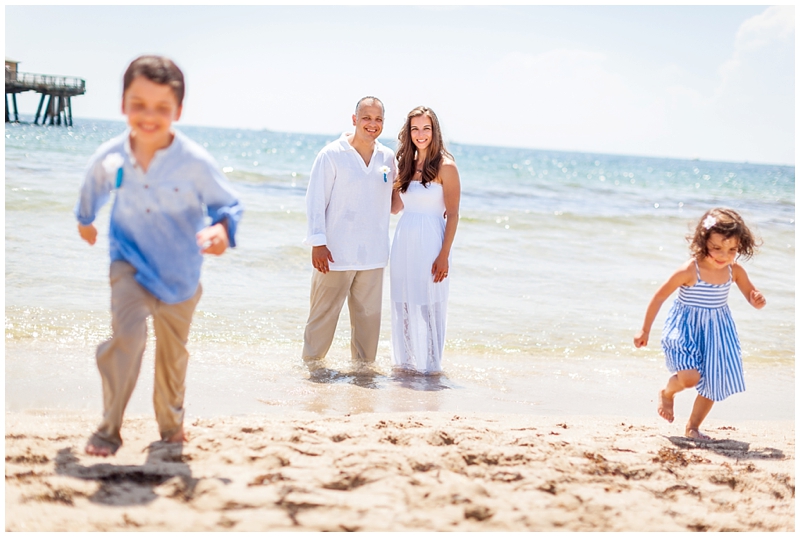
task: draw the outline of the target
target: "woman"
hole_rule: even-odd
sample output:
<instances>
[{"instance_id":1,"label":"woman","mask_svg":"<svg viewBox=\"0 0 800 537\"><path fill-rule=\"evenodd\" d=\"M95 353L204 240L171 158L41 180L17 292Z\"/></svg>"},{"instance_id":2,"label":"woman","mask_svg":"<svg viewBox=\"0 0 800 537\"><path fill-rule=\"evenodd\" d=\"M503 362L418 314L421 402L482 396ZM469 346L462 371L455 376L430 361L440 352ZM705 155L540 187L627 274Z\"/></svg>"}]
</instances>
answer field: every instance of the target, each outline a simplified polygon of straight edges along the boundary
<instances>
[{"instance_id":1,"label":"woman","mask_svg":"<svg viewBox=\"0 0 800 537\"><path fill-rule=\"evenodd\" d=\"M446 313L449 290L449 257L459 219L460 179L453 157L444 147L438 120L432 109L420 106L410 112L398 137L399 143L397 151L398 171L392 197L392 213L404 212L397 225L390 257L390 271L392 314L393 362L396 367L421 373L438 373L442 371L441 360L445 337Z\"/></svg>"}]
</instances>

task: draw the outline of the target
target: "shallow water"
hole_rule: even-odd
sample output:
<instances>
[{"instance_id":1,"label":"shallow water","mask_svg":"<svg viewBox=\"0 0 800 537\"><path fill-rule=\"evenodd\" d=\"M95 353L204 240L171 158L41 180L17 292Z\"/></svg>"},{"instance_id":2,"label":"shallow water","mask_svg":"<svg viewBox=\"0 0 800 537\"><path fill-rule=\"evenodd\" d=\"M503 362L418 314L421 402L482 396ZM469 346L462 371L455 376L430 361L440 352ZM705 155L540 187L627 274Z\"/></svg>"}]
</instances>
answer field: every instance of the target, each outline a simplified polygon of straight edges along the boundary
<instances>
[{"instance_id":1,"label":"shallow water","mask_svg":"<svg viewBox=\"0 0 800 537\"><path fill-rule=\"evenodd\" d=\"M652 415L654 393L668 377L658 342L669 302L656 320L648 349L634 349L631 341L653 292L688 256L684 234L705 209L722 204L739 210L764 242L758 255L744 265L769 302L766 308L756 312L734 288L729 301L742 343L748 391L717 405L711 416L748 419L794 419L794 167L661 159L453 145L463 184L461 219L453 253L447 341L443 378L409 378L392 373L388 295L384 300L383 327L375 375L351 375L347 307L343 311L328 366L337 373L325 382L310 382L300 359L311 272L308 249L301 244L305 234L304 194L311 162L319 148L339 135L319 136L179 126L187 135L208 147L245 203L246 210L237 239L239 246L219 258L207 258L203 271L204 295L193 323L187 397L188 413L197 415L308 410L324 413L408 410L487 411L527 413L594 413ZM100 408L100 383L93 359L95 346L109 335L107 226L108 208L97 218L102 237L93 248L80 241L72 212L87 158L101 142L123 131L123 123L77 120L74 129L6 124L6 408ZM141 380L128 411L149 413L152 388L152 347L150 343ZM678 398L678 413L685 412L693 397Z\"/></svg>"}]
</instances>

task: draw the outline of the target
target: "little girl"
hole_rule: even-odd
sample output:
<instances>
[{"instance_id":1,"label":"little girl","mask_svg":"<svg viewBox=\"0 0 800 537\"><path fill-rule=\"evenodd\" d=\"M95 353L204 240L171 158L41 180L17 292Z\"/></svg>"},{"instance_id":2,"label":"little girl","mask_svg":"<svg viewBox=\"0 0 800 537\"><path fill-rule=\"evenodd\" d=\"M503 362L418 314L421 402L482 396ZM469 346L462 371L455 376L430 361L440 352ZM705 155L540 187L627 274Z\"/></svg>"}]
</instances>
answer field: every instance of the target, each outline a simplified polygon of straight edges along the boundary
<instances>
[{"instance_id":1,"label":"little girl","mask_svg":"<svg viewBox=\"0 0 800 537\"><path fill-rule=\"evenodd\" d=\"M750 304L757 309L764 308L766 300L750 281L743 267L736 262L739 257L749 258L754 254L757 245L753 236L738 213L730 209L716 208L705 213L698 224L693 235L688 237L693 258L681 266L656 292L648 307L642 328L633 340L637 348L647 345L652 324L663 302L679 287L679 292L666 321L662 339L668 369L674 374L659 395L658 414L669 422L674 420L673 403L675 394L687 388L696 387L698 393L685 432L689 438L710 439L698 430L714 403L745 389L739 339L727 302L730 286L735 282Z\"/></svg>"}]
</instances>

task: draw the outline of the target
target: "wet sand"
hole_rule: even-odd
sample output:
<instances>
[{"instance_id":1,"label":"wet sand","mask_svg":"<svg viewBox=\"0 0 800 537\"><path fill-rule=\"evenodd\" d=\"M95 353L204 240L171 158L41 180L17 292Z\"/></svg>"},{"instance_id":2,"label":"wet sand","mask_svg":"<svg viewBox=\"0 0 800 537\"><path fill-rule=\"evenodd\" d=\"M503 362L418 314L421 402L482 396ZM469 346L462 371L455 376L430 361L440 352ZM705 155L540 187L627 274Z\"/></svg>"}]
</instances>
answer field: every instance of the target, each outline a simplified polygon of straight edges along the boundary
<instances>
[{"instance_id":1,"label":"wet sand","mask_svg":"<svg viewBox=\"0 0 800 537\"><path fill-rule=\"evenodd\" d=\"M186 423L190 441L181 446L159 443L154 418L141 414L128 417L123 428L124 445L114 457L99 459L82 454L85 441L97 423L96 411L7 412L6 417L6 531L212 531L216 530L507 531L793 531L795 527L795 433L792 421L708 421L704 430L715 439L708 442L680 438L680 426L653 417L569 416L435 412L388 413L384 412L331 416L308 412L251 416L192 418Z\"/></svg>"}]
</instances>

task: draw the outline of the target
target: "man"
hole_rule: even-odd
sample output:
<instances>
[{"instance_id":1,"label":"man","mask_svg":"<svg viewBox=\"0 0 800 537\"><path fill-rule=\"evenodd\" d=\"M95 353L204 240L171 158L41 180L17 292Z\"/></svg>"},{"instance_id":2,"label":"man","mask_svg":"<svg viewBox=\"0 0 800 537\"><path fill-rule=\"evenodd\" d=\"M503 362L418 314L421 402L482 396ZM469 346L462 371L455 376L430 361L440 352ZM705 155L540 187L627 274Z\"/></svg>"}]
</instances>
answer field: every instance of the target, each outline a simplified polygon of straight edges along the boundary
<instances>
[{"instance_id":1,"label":"man","mask_svg":"<svg viewBox=\"0 0 800 537\"><path fill-rule=\"evenodd\" d=\"M356 131L343 134L340 138L324 147L317 156L312 167L306 198L308 223L308 235L304 243L312 247L312 264L315 270L312 277L309 316L304 334L303 358L312 373L322 371L323 361L331 345L342 306L347 298L351 321L351 356L357 366L371 365L376 357L379 337L383 275L389 256L389 225L392 187L396 173L394 152L377 141L383 127L384 107L379 98L368 96L358 101L352 120Z\"/></svg>"}]
</instances>

